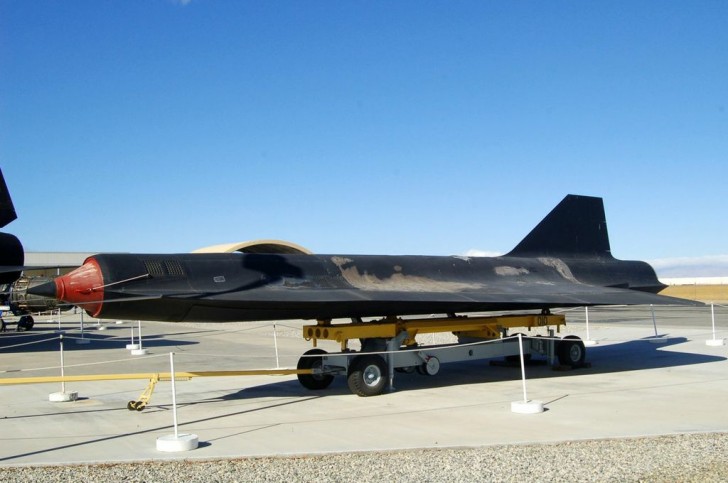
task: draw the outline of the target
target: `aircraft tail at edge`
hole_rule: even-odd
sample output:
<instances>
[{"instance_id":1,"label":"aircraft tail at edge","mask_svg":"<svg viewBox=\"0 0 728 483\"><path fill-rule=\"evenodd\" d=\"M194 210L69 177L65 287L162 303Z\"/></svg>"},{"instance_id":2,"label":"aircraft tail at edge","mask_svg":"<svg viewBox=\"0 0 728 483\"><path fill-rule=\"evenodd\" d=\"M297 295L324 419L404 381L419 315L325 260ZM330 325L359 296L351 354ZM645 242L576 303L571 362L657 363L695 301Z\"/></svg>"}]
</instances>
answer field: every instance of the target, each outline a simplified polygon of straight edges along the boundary
<instances>
[{"instance_id":1,"label":"aircraft tail at edge","mask_svg":"<svg viewBox=\"0 0 728 483\"><path fill-rule=\"evenodd\" d=\"M17 218L13 203L6 184L1 169L0 172L0 227L4 227Z\"/></svg>"},{"instance_id":2,"label":"aircraft tail at edge","mask_svg":"<svg viewBox=\"0 0 728 483\"><path fill-rule=\"evenodd\" d=\"M24 263L24 250L18 238L13 235L5 233L0 233L0 269L4 267L21 267ZM10 194L6 184L1 169L0 172L0 227L4 227L17 218ZM0 270L0 280L0 284L12 283L20 277L21 271L8 271Z\"/></svg>"}]
</instances>

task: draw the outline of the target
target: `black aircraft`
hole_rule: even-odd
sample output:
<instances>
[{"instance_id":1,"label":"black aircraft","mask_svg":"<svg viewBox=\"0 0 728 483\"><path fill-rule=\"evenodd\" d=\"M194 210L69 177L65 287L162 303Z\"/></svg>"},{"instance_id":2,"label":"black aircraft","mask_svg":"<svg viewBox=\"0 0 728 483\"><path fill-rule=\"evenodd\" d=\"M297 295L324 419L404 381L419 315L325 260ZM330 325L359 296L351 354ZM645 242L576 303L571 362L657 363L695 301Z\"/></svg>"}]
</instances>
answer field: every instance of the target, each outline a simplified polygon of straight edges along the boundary
<instances>
[{"instance_id":1,"label":"black aircraft","mask_svg":"<svg viewBox=\"0 0 728 483\"><path fill-rule=\"evenodd\" d=\"M8 285L14 282L20 277L24 260L24 250L18 238L13 235L5 233L0 233L0 266L5 267L0 273L0 286ZM8 189L1 171L0 172L0 228L4 227L17 218L17 216Z\"/></svg>"},{"instance_id":2,"label":"black aircraft","mask_svg":"<svg viewBox=\"0 0 728 483\"><path fill-rule=\"evenodd\" d=\"M219 253L205 254L99 254L88 258L81 267L48 283L29 288L31 294L52 297L83 308L91 315L98 318L170 321L242 321L288 319L331 319L514 310L540 310L547 313L550 308L601 305L685 304L689 301L657 295L665 286L659 282L653 269L646 262L617 260L611 254L602 198L568 195L507 255L496 257L431 256L393 256Z\"/></svg>"}]
</instances>

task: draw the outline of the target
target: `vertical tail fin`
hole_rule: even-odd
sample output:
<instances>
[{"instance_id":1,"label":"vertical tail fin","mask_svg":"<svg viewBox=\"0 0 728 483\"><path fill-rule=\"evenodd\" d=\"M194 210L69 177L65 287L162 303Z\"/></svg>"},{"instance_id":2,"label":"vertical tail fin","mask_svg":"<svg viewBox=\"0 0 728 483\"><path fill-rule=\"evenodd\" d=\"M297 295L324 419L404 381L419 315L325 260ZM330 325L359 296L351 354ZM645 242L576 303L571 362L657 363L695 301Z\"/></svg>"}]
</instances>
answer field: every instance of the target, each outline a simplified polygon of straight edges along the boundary
<instances>
[{"instance_id":1,"label":"vertical tail fin","mask_svg":"<svg viewBox=\"0 0 728 483\"><path fill-rule=\"evenodd\" d=\"M506 256L532 256L580 257L603 257L612 258L602 198L574 195L568 195Z\"/></svg>"}]
</instances>

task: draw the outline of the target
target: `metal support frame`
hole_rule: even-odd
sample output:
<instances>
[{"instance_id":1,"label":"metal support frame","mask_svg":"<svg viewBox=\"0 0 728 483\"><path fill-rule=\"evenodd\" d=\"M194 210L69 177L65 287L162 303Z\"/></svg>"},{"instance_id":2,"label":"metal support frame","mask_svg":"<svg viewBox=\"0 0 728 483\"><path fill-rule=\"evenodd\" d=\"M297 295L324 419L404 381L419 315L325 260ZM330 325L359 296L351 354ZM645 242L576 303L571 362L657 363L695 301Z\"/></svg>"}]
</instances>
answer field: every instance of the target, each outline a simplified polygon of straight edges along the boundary
<instances>
[{"instance_id":1,"label":"metal support frame","mask_svg":"<svg viewBox=\"0 0 728 483\"><path fill-rule=\"evenodd\" d=\"M330 320L321 320L315 325L307 325L303 327L303 337L317 347L319 340L329 340L339 342L342 352L347 350L349 340L360 339L392 339L403 333L407 334L401 345L410 346L415 345L415 338L418 334L451 332L461 338L473 338L483 340L498 339L504 337L510 328L525 328L529 330L536 327L556 327L558 331L561 325L565 325L565 316L561 314L525 314L523 315L481 316L472 317L466 316L420 319L406 319L391 317L369 322L355 322L343 324L332 324Z\"/></svg>"}]
</instances>

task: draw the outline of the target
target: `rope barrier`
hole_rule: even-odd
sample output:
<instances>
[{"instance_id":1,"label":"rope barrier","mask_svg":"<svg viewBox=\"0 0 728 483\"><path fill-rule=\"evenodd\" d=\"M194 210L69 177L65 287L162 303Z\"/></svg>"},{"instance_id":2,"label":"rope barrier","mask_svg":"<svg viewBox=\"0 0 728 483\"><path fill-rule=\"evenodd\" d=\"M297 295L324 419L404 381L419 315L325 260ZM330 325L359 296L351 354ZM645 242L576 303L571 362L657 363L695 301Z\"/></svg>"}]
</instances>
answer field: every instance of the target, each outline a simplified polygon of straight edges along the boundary
<instances>
[{"instance_id":1,"label":"rope barrier","mask_svg":"<svg viewBox=\"0 0 728 483\"><path fill-rule=\"evenodd\" d=\"M120 359L87 363L71 364L64 364L64 368L74 368L90 366L97 366L109 364L126 363L132 363L131 359L125 358L127 359ZM33 368L16 369L4 371L0 371L0 373L14 373L33 372L60 369L61 366L57 365L56 366L52 366ZM134 358L133 363L141 359L146 359L167 357L167 353L150 355Z\"/></svg>"},{"instance_id":2,"label":"rope barrier","mask_svg":"<svg viewBox=\"0 0 728 483\"><path fill-rule=\"evenodd\" d=\"M4 350L14 348L38 344L60 339L61 338L57 336L52 338L46 339L40 341L36 341L18 344L0 347L0 350Z\"/></svg>"}]
</instances>

